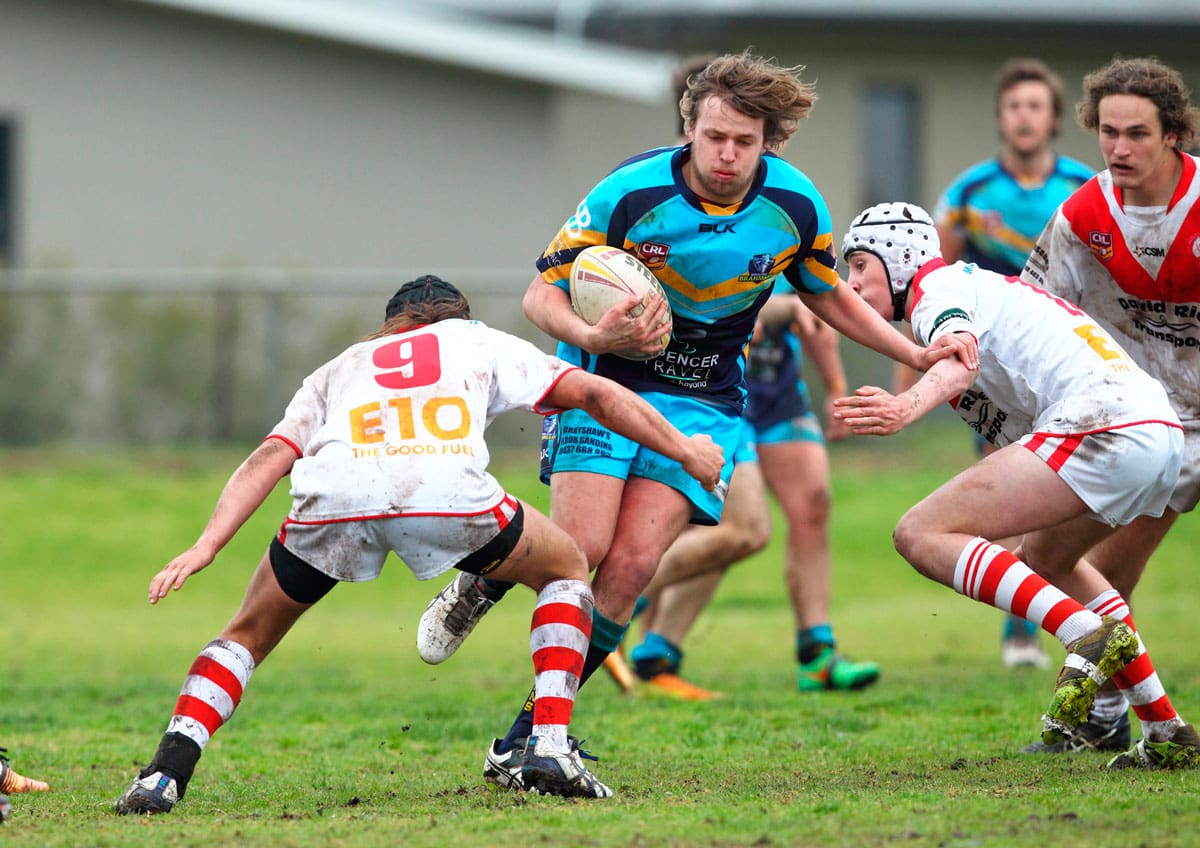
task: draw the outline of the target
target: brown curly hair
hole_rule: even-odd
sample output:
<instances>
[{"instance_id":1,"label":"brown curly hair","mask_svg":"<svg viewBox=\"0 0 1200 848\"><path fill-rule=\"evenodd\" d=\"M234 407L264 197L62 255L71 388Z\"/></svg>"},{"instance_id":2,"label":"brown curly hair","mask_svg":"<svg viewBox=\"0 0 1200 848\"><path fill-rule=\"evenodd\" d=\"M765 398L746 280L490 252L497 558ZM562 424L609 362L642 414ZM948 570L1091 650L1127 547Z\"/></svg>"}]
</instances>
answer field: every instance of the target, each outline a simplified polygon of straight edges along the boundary
<instances>
[{"instance_id":1,"label":"brown curly hair","mask_svg":"<svg viewBox=\"0 0 1200 848\"><path fill-rule=\"evenodd\" d=\"M1117 57L1109 64L1086 75L1083 81L1084 98L1075 106L1079 123L1086 129L1095 133L1099 127L1098 105L1104 97L1121 94L1135 95L1148 99L1156 106L1164 134L1176 134L1178 147L1188 147L1195 137L1200 121L1200 113L1190 102L1190 92L1179 73L1154 57L1126 59Z\"/></svg>"},{"instance_id":2,"label":"brown curly hair","mask_svg":"<svg viewBox=\"0 0 1200 848\"><path fill-rule=\"evenodd\" d=\"M745 51L716 57L689 78L687 88L679 103L680 113L687 129L693 128L698 118L700 105L714 96L748 117L764 119L764 142L769 150L779 150L795 131L800 121L808 115L817 98L814 85L798 78L805 66L784 67Z\"/></svg>"}]
</instances>

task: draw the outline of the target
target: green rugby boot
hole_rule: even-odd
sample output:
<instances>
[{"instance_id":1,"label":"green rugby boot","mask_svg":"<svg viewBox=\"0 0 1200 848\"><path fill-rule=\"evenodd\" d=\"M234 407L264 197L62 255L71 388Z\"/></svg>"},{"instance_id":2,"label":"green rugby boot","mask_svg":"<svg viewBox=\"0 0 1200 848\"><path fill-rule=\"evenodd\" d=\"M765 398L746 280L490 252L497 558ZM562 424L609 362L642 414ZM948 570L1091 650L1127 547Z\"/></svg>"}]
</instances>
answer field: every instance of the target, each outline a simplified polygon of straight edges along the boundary
<instances>
[{"instance_id":1,"label":"green rugby boot","mask_svg":"<svg viewBox=\"0 0 1200 848\"><path fill-rule=\"evenodd\" d=\"M1043 717L1042 742L1048 746L1056 745L1072 733L1087 720L1097 691L1107 680L1124 669L1138 654L1139 644L1137 634L1127 625L1109 616L1103 616L1101 627L1069 646L1067 658L1058 676L1052 700Z\"/></svg>"},{"instance_id":2,"label":"green rugby boot","mask_svg":"<svg viewBox=\"0 0 1200 848\"><path fill-rule=\"evenodd\" d=\"M1184 724L1176 728L1170 739L1159 741L1139 740L1129 751L1119 754L1108 762L1107 769L1115 769L1138 768L1152 770L1187 769L1200 767L1200 736L1190 724Z\"/></svg>"},{"instance_id":3,"label":"green rugby boot","mask_svg":"<svg viewBox=\"0 0 1200 848\"><path fill-rule=\"evenodd\" d=\"M875 683L880 675L880 668L876 662L852 662L836 654L832 646L826 646L813 661L799 664L798 687L800 692L837 691L850 691L863 689Z\"/></svg>"}]
</instances>

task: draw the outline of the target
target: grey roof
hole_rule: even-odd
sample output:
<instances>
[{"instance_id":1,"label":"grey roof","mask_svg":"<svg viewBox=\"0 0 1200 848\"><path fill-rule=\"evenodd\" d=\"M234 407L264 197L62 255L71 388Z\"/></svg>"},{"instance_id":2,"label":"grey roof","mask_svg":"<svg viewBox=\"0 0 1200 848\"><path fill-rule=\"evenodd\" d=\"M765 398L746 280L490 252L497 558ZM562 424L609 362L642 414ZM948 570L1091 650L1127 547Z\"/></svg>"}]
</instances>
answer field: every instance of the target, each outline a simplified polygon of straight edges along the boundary
<instances>
[{"instance_id":1,"label":"grey roof","mask_svg":"<svg viewBox=\"0 0 1200 848\"><path fill-rule=\"evenodd\" d=\"M570 88L638 102L663 103L671 93L670 75L679 57L669 52L616 44L624 32L622 22L650 21L667 24L677 33L688 25L720 27L731 21L824 21L851 27L870 27L872 22L929 23L982 27L1002 26L1011 32L1036 24L1076 33L1090 27L1167 32L1181 38L1200 31L1200 0L1005 0L1004 4L976 0L123 0L132 3L187 12L525 80L554 87Z\"/></svg>"},{"instance_id":2,"label":"grey roof","mask_svg":"<svg viewBox=\"0 0 1200 848\"><path fill-rule=\"evenodd\" d=\"M661 103L671 92L670 75L679 57L669 53L616 45L528 26L499 22L437 2L402 2L383 0L127 0L132 2L234 21L380 51L421 58L558 87L579 89L618 98L649 103Z\"/></svg>"},{"instance_id":3,"label":"grey roof","mask_svg":"<svg viewBox=\"0 0 1200 848\"><path fill-rule=\"evenodd\" d=\"M713 16L725 18L793 18L877 20L918 19L945 21L972 21L1051 22L1081 25L1115 23L1141 25L1200 24L1200 3L1195 0L1006 0L1002 4L983 0L425 0L425 5L517 19L557 20L561 23L608 16L689 18ZM355 0L387 5L389 0Z\"/></svg>"}]
</instances>

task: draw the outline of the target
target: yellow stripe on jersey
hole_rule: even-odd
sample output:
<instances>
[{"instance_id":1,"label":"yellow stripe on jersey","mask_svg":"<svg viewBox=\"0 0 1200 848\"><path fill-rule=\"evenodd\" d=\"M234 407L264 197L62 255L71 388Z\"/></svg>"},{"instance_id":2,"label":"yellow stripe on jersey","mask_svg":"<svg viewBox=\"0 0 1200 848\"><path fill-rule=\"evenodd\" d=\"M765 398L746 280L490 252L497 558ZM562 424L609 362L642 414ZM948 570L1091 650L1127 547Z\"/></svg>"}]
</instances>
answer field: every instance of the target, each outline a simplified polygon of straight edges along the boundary
<instances>
[{"instance_id":1,"label":"yellow stripe on jersey","mask_svg":"<svg viewBox=\"0 0 1200 848\"><path fill-rule=\"evenodd\" d=\"M989 221L989 217L973 209L968 209L964 217L966 230L972 234L977 234L1017 249L1025 253L1031 252L1037 240L1024 235L1008 226L996 226Z\"/></svg>"}]
</instances>

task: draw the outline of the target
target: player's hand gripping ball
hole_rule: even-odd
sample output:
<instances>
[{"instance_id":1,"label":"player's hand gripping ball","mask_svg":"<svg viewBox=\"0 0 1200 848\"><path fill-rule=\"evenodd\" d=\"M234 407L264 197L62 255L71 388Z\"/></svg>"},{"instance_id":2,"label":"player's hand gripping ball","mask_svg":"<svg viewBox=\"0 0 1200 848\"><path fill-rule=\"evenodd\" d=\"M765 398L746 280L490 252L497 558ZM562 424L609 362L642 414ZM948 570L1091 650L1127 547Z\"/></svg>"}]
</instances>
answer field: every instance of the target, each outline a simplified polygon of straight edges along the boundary
<instances>
[{"instance_id":1,"label":"player's hand gripping ball","mask_svg":"<svg viewBox=\"0 0 1200 848\"><path fill-rule=\"evenodd\" d=\"M629 313L634 317L640 315L649 301L652 293L658 293L666 304L666 325L671 323L670 305L660 283L640 260L620 248L598 245L583 250L574 261L570 277L570 299L577 314L589 324L595 325L608 310L633 295L641 295L644 301ZM640 356L624 355L628 359L650 360L662 354L658 353ZM659 340L664 351L670 341L670 332L665 332Z\"/></svg>"}]
</instances>

